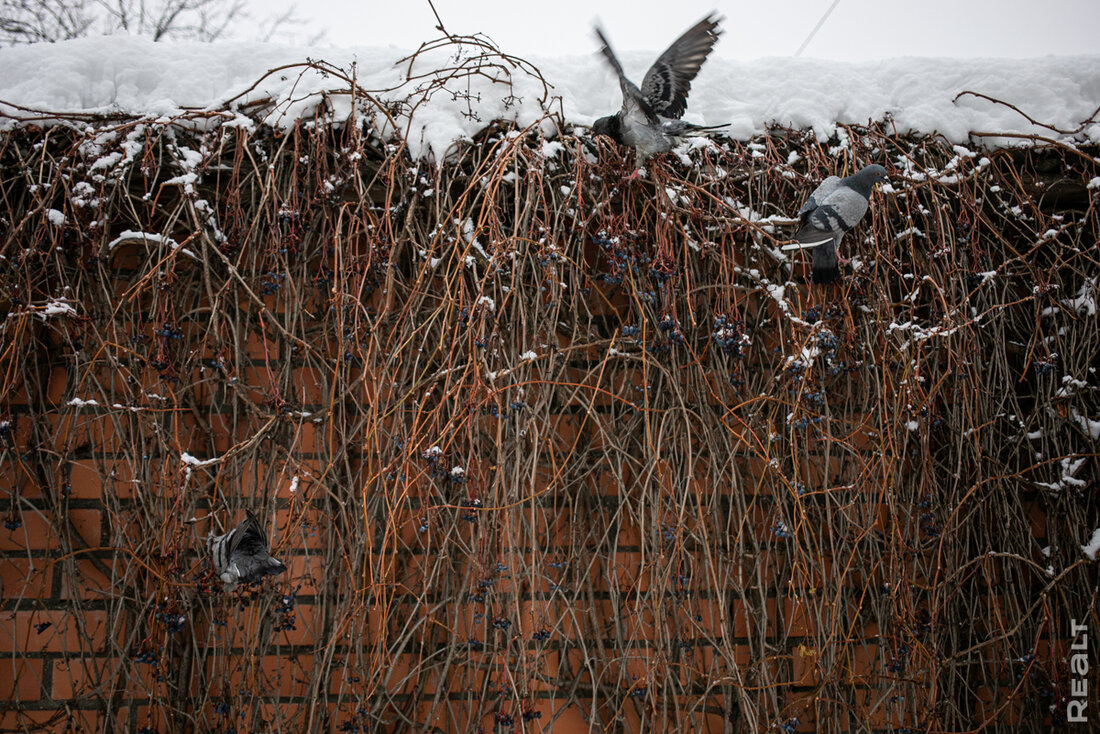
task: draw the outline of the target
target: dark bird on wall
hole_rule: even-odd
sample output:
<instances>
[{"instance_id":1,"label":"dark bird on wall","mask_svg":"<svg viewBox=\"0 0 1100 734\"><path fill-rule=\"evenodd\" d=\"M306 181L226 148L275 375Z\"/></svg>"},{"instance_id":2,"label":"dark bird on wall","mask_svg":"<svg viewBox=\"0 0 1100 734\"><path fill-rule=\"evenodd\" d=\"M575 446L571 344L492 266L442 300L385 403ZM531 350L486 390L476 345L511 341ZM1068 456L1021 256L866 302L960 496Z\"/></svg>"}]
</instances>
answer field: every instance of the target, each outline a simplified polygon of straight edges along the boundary
<instances>
[{"instance_id":1,"label":"dark bird on wall","mask_svg":"<svg viewBox=\"0 0 1100 734\"><path fill-rule=\"evenodd\" d=\"M269 555L267 539L262 527L254 515L248 511L245 519L235 528L220 536L211 536L207 542L212 556L215 572L226 585L226 591L231 590L239 583L249 583L259 581L267 575L279 575L287 569L283 564Z\"/></svg>"},{"instance_id":2,"label":"dark bird on wall","mask_svg":"<svg viewBox=\"0 0 1100 734\"><path fill-rule=\"evenodd\" d=\"M722 31L718 27L721 20L712 13L680 36L656 61L647 72L640 89L626 77L621 65L601 29L596 26L595 31L602 45L601 52L618 76L623 98L622 109L614 115L599 118L592 126L592 133L606 135L617 143L634 147L636 154L636 167L652 156L671 151L677 138L695 135L705 135L709 131L726 126L699 126L680 120L687 107L687 98L692 82Z\"/></svg>"},{"instance_id":3,"label":"dark bird on wall","mask_svg":"<svg viewBox=\"0 0 1100 734\"><path fill-rule=\"evenodd\" d=\"M787 250L812 248L812 283L831 284L839 275L839 264L837 248L845 233L855 227L868 210L870 192L875 184L887 181L886 170L879 164L870 164L854 174L844 178L829 176L814 190L798 212L800 228L794 238L797 242L782 248Z\"/></svg>"}]
</instances>

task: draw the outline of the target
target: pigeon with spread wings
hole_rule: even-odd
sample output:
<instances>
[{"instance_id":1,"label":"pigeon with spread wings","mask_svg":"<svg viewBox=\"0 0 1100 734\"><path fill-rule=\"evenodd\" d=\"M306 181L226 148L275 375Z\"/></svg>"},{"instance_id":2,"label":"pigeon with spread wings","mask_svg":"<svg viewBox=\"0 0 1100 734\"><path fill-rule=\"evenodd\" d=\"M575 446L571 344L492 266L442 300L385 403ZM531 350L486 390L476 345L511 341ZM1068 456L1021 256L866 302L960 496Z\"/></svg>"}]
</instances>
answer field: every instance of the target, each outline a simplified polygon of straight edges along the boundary
<instances>
[{"instance_id":1,"label":"pigeon with spread wings","mask_svg":"<svg viewBox=\"0 0 1100 734\"><path fill-rule=\"evenodd\" d=\"M721 33L719 26L721 19L711 14L684 33L658 58L648 71L640 88L627 78L619 61L601 29L597 27L595 31L602 45L601 52L618 76L623 98L622 109L614 115L599 118L592 126L593 133L606 135L618 143L633 147L636 152L636 165L640 166L647 158L670 151L679 137L705 134L709 131L726 126L699 126L680 120L685 111L691 84Z\"/></svg>"},{"instance_id":2,"label":"pigeon with spread wings","mask_svg":"<svg viewBox=\"0 0 1100 734\"><path fill-rule=\"evenodd\" d=\"M235 528L220 536L211 536L208 542L215 572L226 585L226 590L231 590L239 583L249 583L259 581L265 576L282 574L286 569L285 565L270 556L267 538L257 518L249 511L244 520Z\"/></svg>"},{"instance_id":3,"label":"pigeon with spread wings","mask_svg":"<svg viewBox=\"0 0 1100 734\"><path fill-rule=\"evenodd\" d=\"M868 210L870 193L875 184L887 180L886 171L881 165L871 164L852 175L842 178L830 175L814 190L798 212L800 228L794 237L795 243L781 248L787 250L812 248L812 283L831 284L839 275L839 264L837 248L845 233L855 227Z\"/></svg>"}]
</instances>

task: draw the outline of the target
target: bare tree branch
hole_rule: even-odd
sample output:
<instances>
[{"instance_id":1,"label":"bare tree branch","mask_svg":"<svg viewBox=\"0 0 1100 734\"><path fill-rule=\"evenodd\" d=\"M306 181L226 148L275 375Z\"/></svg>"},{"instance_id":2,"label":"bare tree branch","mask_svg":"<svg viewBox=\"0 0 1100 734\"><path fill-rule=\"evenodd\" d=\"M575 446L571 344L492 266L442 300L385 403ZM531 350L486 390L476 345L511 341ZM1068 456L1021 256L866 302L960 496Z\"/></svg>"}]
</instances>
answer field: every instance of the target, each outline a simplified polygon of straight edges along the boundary
<instances>
[{"instance_id":1,"label":"bare tree branch","mask_svg":"<svg viewBox=\"0 0 1100 734\"><path fill-rule=\"evenodd\" d=\"M66 40L86 35L94 20L94 15L90 10L88 0L0 0L0 45L46 41Z\"/></svg>"},{"instance_id":2,"label":"bare tree branch","mask_svg":"<svg viewBox=\"0 0 1100 734\"><path fill-rule=\"evenodd\" d=\"M110 33L121 31L156 39L213 41L234 36L264 41L271 40L276 34L292 28L300 32L304 24L293 6L282 12L256 18L247 12L244 0L0 0L0 46L28 43L60 41L90 35L97 32ZM312 35L311 41L319 41L324 32Z\"/></svg>"}]
</instances>

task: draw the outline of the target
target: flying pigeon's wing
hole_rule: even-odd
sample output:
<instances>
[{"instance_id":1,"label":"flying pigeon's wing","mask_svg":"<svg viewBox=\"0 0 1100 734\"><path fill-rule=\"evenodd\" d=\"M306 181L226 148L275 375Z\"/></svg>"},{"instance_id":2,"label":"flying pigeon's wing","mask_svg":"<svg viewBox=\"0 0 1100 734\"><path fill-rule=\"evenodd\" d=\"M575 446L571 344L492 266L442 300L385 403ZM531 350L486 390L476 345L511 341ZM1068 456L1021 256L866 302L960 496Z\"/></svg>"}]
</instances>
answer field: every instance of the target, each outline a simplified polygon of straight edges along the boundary
<instances>
[{"instance_id":1,"label":"flying pigeon's wing","mask_svg":"<svg viewBox=\"0 0 1100 734\"><path fill-rule=\"evenodd\" d=\"M624 119L639 119L651 125L660 125L658 117L637 86L627 78L618 59L611 48L609 43L599 27L595 27L595 32L601 43L600 51L618 76L623 97L622 114Z\"/></svg>"},{"instance_id":2,"label":"flying pigeon's wing","mask_svg":"<svg viewBox=\"0 0 1100 734\"><path fill-rule=\"evenodd\" d=\"M247 511L245 519L240 524L237 529L240 536L233 550L248 553L267 552L267 539L263 528L253 513Z\"/></svg>"},{"instance_id":3,"label":"flying pigeon's wing","mask_svg":"<svg viewBox=\"0 0 1100 734\"><path fill-rule=\"evenodd\" d=\"M267 575L279 574L286 570L283 564L269 555L266 536L261 525L250 511L244 520L235 528L220 536L211 537L209 543L215 573L226 583L226 589L230 590L239 582L245 583L258 581Z\"/></svg>"},{"instance_id":4,"label":"flying pigeon's wing","mask_svg":"<svg viewBox=\"0 0 1100 734\"><path fill-rule=\"evenodd\" d=\"M258 581L267 575L277 575L286 570L284 565L269 555L267 539L262 527L254 515L250 511L237 529L239 538L230 555L230 565L235 567L241 582L251 582Z\"/></svg>"},{"instance_id":5,"label":"flying pigeon's wing","mask_svg":"<svg viewBox=\"0 0 1100 734\"><path fill-rule=\"evenodd\" d=\"M816 208L831 194L838 188L842 180L840 177L834 175L826 178L819 185L810 195L797 213L801 225L805 227L807 215Z\"/></svg>"},{"instance_id":6,"label":"flying pigeon's wing","mask_svg":"<svg viewBox=\"0 0 1100 734\"><path fill-rule=\"evenodd\" d=\"M722 31L718 27L721 19L711 15L696 24L675 41L656 61L648 71L643 81L641 92L653 111L662 116L678 120L684 113L691 84Z\"/></svg>"}]
</instances>

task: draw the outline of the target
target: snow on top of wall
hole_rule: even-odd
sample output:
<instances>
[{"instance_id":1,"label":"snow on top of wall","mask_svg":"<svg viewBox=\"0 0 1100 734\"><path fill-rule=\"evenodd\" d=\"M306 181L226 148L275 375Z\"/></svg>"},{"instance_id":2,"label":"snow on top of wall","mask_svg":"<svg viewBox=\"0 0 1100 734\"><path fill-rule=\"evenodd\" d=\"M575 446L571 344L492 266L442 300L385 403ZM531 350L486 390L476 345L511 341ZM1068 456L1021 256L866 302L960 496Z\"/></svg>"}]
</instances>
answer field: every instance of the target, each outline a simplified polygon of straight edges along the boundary
<instances>
[{"instance_id":1,"label":"snow on top of wall","mask_svg":"<svg viewBox=\"0 0 1100 734\"><path fill-rule=\"evenodd\" d=\"M1100 55L1022 59L902 58L878 62L852 63L796 58L775 58L744 62L709 59L693 86L685 120L708 124L730 123L729 134L742 140L763 132L770 123L813 129L822 140L831 136L839 124L863 124L889 118L898 132L940 133L953 142L967 143L972 132L1031 134L1100 144L1100 122L1081 127L1100 107ZM354 62L357 85L384 102L404 99L438 79L438 69L455 66L455 45L423 53L412 65L412 79L407 78L409 63L395 64L409 53L395 48L320 49L249 43L155 43L140 37L112 36L0 49L0 128L64 113L171 118L204 110L227 110L223 123L287 127L297 119L311 117L326 96L335 121L346 120L352 109L347 95L325 93L348 89L347 81L304 65L307 60L322 61L350 76ZM454 140L468 138L494 119L514 120L523 127L544 117L544 86L536 77L518 68L511 72L513 87L478 76L452 80L409 113L407 106L391 113L414 154L444 151ZM594 55L530 59L551 85L567 121L584 124L619 109L619 87L603 62ZM628 74L639 83L654 55L629 52L622 57ZM1020 110L973 95L955 97L968 90L1014 105ZM1011 139L982 139L987 146L1019 144ZM1062 131L1077 131L1071 136L1029 122L1023 114ZM545 108L560 109L552 99Z\"/></svg>"}]
</instances>

